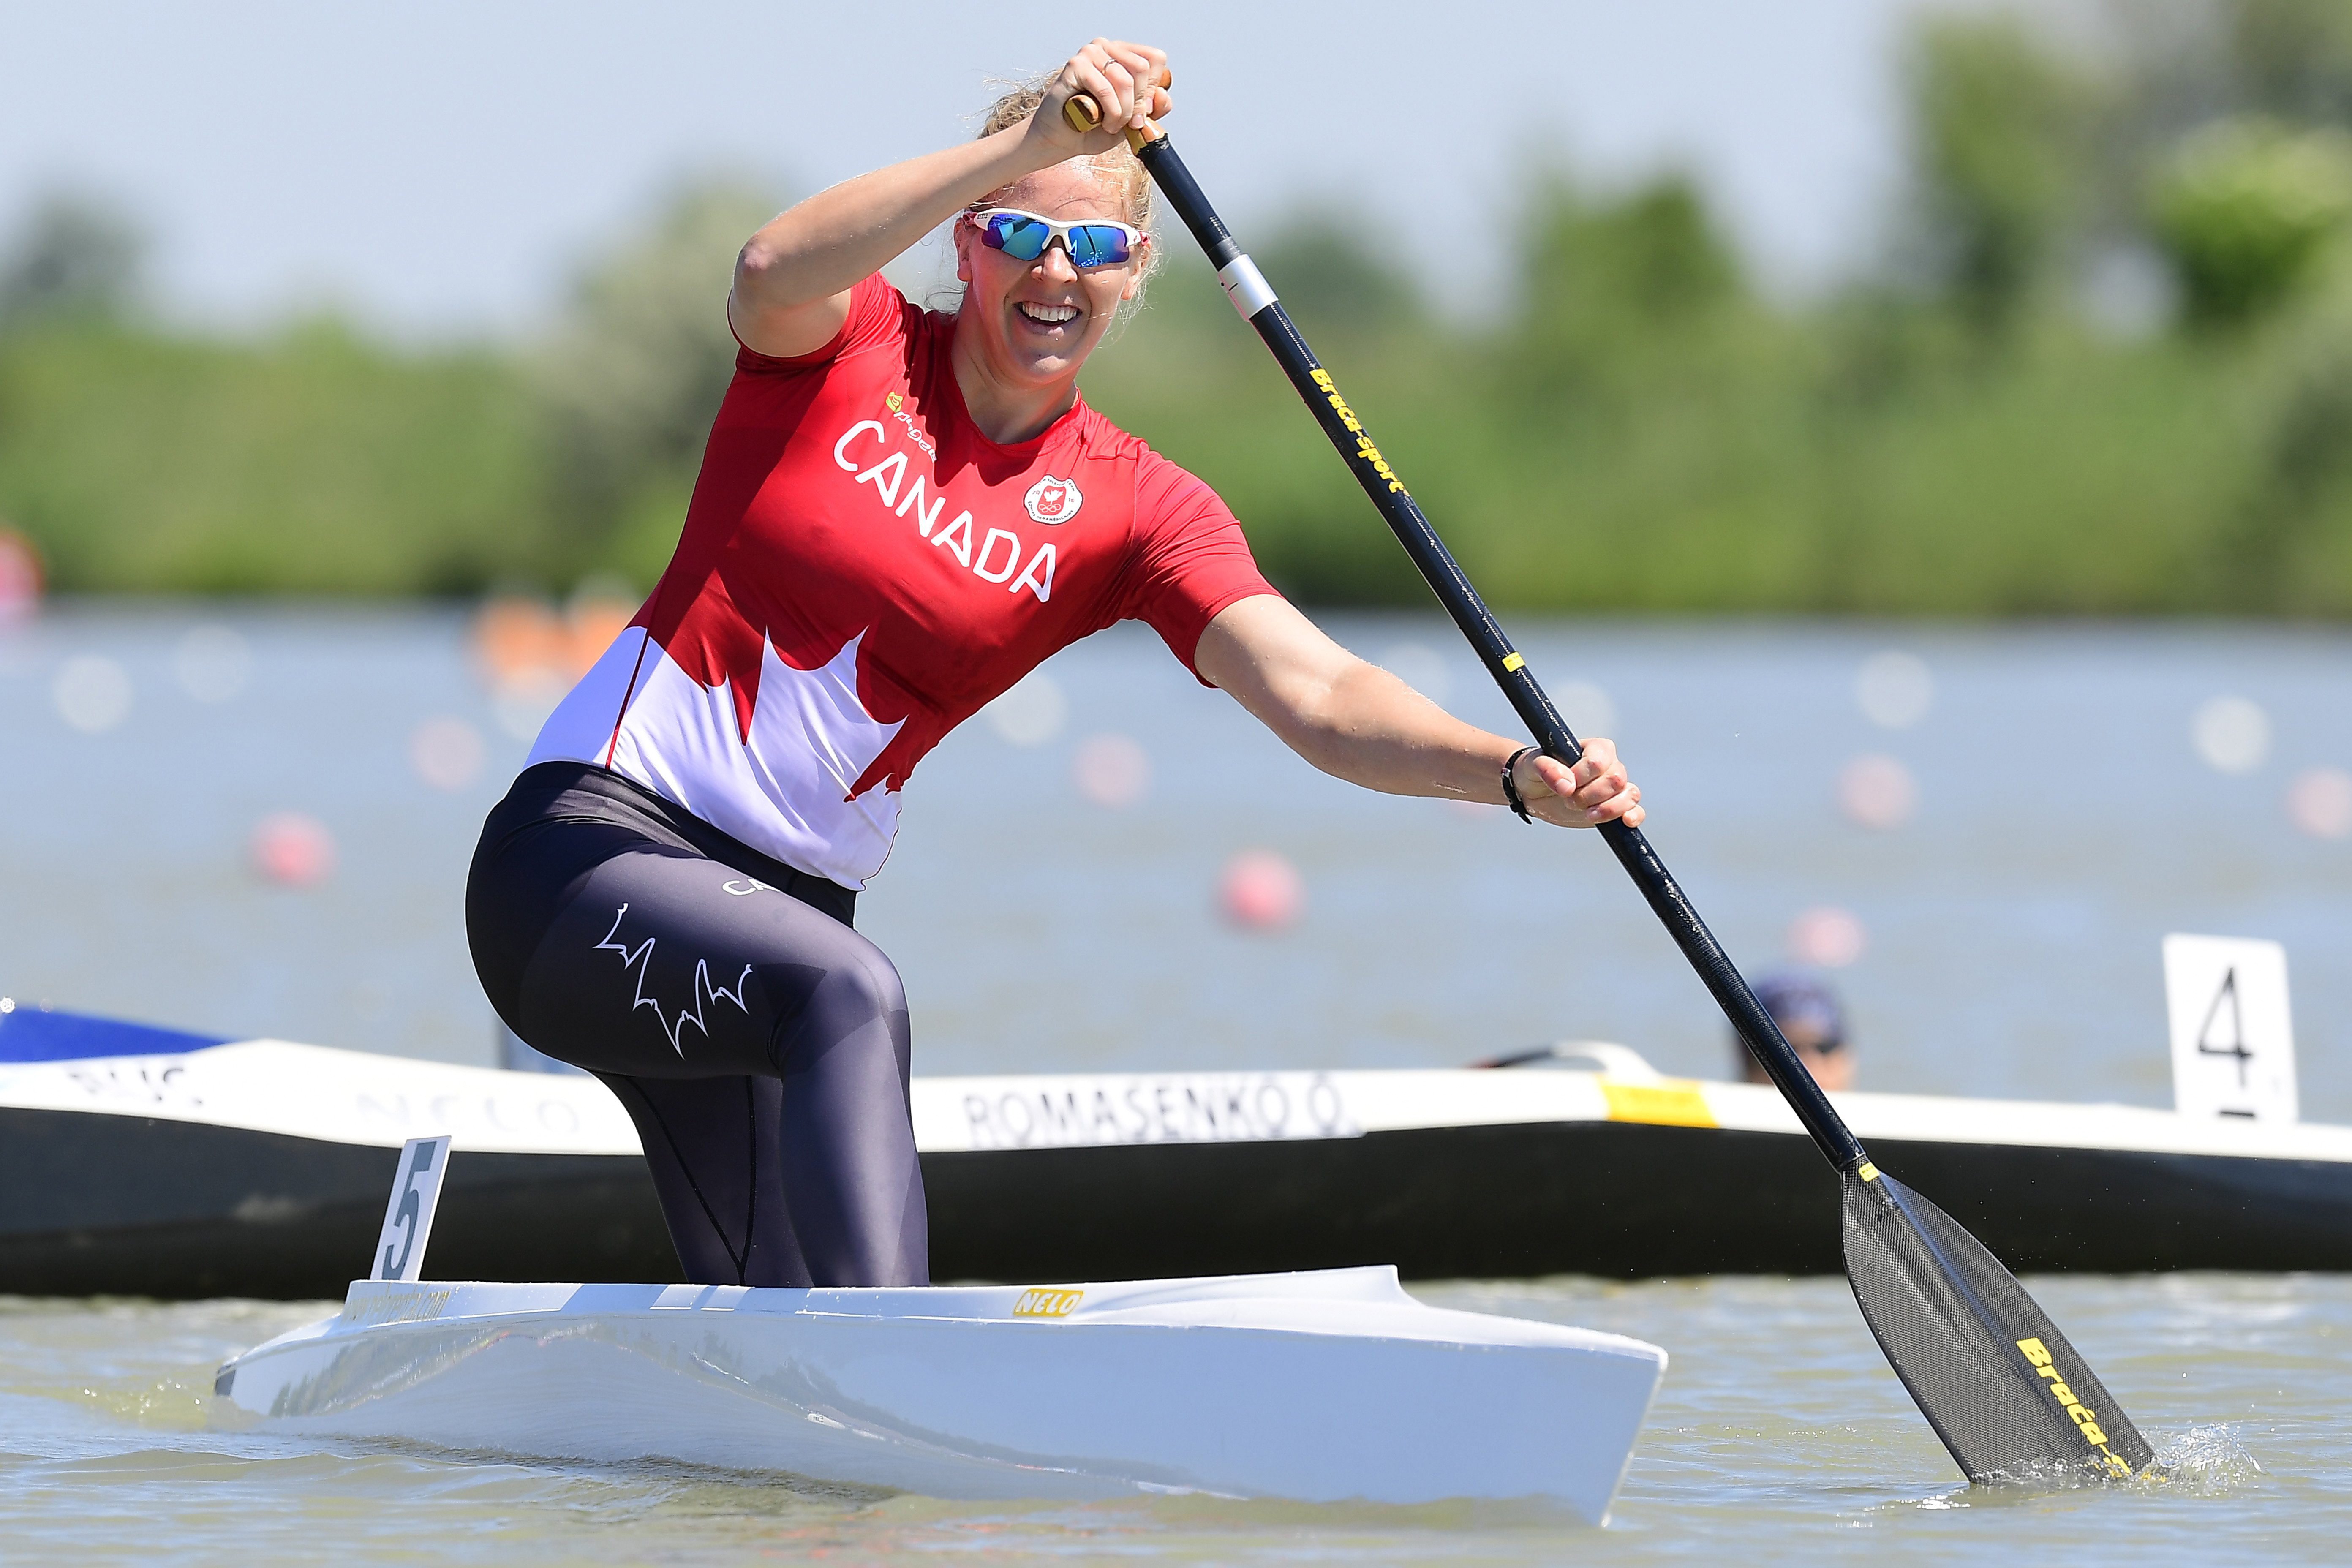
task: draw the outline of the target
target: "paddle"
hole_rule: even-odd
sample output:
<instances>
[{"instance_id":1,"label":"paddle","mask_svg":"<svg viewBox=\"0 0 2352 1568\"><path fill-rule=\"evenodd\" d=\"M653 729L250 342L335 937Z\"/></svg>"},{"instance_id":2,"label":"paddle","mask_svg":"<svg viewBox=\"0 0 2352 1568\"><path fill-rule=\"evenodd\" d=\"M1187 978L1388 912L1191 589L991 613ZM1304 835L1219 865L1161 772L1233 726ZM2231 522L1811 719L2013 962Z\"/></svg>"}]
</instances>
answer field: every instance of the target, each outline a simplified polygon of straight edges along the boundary
<instances>
[{"instance_id":1,"label":"paddle","mask_svg":"<svg viewBox=\"0 0 2352 1568\"><path fill-rule=\"evenodd\" d=\"M1874 1165L1639 829L1613 821L1598 829L1843 1182L1842 1226L1848 1277L1862 1313L1898 1375L1970 1481L2020 1479L2087 1468L2107 1478L2130 1478L2153 1462L2154 1451L2058 1330L2007 1269L1962 1226ZM1262 275L1235 242L1157 125L1126 133L1149 173L1209 258L1230 300L1261 337L1414 563L1546 753L1571 765L1581 757L1580 744L1293 323ZM1066 103L1065 119L1079 132L1100 124L1099 106L1081 93Z\"/></svg>"}]
</instances>

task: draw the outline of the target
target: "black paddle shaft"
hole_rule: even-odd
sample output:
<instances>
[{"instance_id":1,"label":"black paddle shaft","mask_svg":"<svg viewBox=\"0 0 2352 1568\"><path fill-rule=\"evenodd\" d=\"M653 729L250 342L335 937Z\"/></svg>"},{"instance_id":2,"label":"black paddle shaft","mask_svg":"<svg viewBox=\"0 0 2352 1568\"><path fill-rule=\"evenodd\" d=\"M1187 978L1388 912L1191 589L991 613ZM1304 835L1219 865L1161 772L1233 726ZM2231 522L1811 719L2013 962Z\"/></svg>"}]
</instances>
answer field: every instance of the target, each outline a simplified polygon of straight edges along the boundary
<instances>
[{"instance_id":1,"label":"black paddle shaft","mask_svg":"<svg viewBox=\"0 0 2352 1568\"><path fill-rule=\"evenodd\" d=\"M1420 572L1546 753L1572 766L1583 754L1580 744L1464 572L1319 363L1269 287L1233 238L1163 132L1142 142L1137 150L1150 175L1216 268L1228 296L1263 340ZM1844 1173L1866 1163L1864 1152L1639 828L1613 820L1597 828L1730 1021L1764 1067L1831 1165Z\"/></svg>"},{"instance_id":2,"label":"black paddle shaft","mask_svg":"<svg viewBox=\"0 0 2352 1568\"><path fill-rule=\"evenodd\" d=\"M1971 1481L2043 1479L2084 1468L2114 1480L2133 1478L2155 1462L2154 1450L2054 1324L1994 1257L1939 1209L1874 1167L1641 833L1619 821L1600 831L1842 1179L1843 1253L1857 1302L1892 1366ZM1546 752L1566 763L1580 759L1582 748L1267 287L1156 127L1126 133L1146 167L1213 261L1228 297L1256 329L1429 584ZM1064 118L1080 132L1100 125L1099 107L1083 95L1071 96Z\"/></svg>"}]
</instances>

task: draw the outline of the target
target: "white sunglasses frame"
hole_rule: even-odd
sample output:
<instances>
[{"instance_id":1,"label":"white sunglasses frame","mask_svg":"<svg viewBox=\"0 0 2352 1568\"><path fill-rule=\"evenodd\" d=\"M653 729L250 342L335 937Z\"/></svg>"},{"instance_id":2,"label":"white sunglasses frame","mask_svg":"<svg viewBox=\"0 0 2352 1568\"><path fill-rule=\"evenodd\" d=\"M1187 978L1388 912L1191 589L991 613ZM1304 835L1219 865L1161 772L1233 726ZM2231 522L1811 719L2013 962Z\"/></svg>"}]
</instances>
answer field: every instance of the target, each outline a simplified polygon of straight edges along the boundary
<instances>
[{"instance_id":1,"label":"white sunglasses frame","mask_svg":"<svg viewBox=\"0 0 2352 1568\"><path fill-rule=\"evenodd\" d=\"M1149 233L1118 220L1089 218L1064 224L1029 210L1000 205L965 210L962 216L984 235L988 218L1002 213L1043 225L1049 234L1037 257L1021 264L1032 267L1042 261L1046 251L1058 243L1076 271L1100 271L1132 264L1137 260L1139 248L1151 243ZM1108 226L1120 230L1126 237L1129 254L1124 261L1100 263L1093 267L1079 267L1069 247L1070 230L1079 226ZM1002 253L1002 247L988 247Z\"/></svg>"}]
</instances>

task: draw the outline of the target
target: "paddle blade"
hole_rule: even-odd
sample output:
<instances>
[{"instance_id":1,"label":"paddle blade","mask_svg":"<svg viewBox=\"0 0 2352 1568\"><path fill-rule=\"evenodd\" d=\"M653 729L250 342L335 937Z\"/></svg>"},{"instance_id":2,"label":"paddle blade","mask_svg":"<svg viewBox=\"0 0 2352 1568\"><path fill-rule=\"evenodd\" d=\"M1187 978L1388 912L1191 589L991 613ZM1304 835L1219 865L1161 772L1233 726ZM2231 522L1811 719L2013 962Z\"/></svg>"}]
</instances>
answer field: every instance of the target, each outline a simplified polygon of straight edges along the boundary
<instances>
[{"instance_id":1,"label":"paddle blade","mask_svg":"<svg viewBox=\"0 0 2352 1568\"><path fill-rule=\"evenodd\" d=\"M1849 1171L1844 1179L1843 1229L1847 1273L1859 1306L1889 1361L1944 1444L1972 1482L2037 1479L2087 1470L2107 1479L2129 1479L2153 1462L2153 1449L2062 1334L2009 1271L1972 1236L1929 1202L1867 1164L1868 1177Z\"/></svg>"}]
</instances>

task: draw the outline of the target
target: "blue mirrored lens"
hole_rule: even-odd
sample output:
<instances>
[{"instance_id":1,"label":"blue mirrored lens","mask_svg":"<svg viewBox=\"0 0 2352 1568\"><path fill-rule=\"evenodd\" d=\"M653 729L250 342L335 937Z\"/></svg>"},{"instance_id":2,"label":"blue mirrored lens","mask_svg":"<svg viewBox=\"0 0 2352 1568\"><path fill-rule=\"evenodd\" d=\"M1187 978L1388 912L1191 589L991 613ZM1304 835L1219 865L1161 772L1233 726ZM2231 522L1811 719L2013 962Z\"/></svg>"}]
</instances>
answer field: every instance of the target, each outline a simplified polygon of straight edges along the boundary
<instances>
[{"instance_id":1,"label":"blue mirrored lens","mask_svg":"<svg viewBox=\"0 0 2352 1568\"><path fill-rule=\"evenodd\" d=\"M1108 225L1083 224L1075 226L1069 230L1068 249L1073 265L1081 269L1124 263L1129 256L1127 237L1121 229Z\"/></svg>"},{"instance_id":2,"label":"blue mirrored lens","mask_svg":"<svg viewBox=\"0 0 2352 1568\"><path fill-rule=\"evenodd\" d=\"M1050 227L1037 220L1016 215L1001 213L990 216L984 234L987 243L1021 261L1034 260L1042 254L1050 237Z\"/></svg>"}]
</instances>

